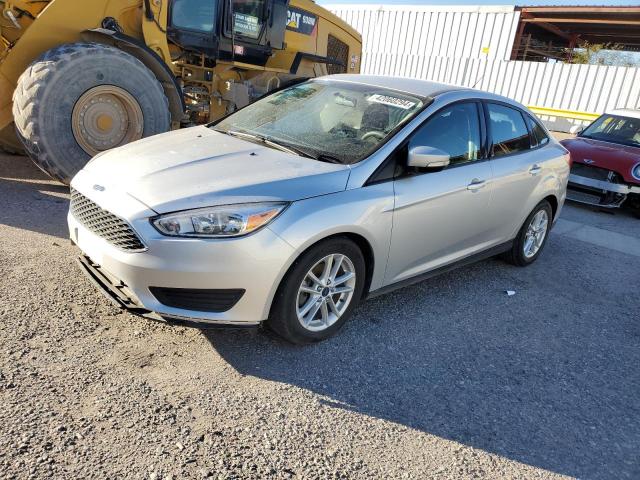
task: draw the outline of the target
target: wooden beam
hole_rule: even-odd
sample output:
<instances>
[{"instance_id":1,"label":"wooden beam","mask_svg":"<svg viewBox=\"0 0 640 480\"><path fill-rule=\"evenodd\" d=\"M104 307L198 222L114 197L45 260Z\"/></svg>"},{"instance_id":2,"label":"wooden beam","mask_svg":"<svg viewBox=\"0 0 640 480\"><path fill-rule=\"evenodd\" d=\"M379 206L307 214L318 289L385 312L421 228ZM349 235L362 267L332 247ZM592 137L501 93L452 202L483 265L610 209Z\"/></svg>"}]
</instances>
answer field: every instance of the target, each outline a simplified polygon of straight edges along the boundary
<instances>
[{"instance_id":1,"label":"wooden beam","mask_svg":"<svg viewBox=\"0 0 640 480\"><path fill-rule=\"evenodd\" d=\"M511 58L511 60L516 60L518 55L521 43L522 38L524 31L525 25L524 23L520 23L514 41L514 45L512 49Z\"/></svg>"},{"instance_id":2,"label":"wooden beam","mask_svg":"<svg viewBox=\"0 0 640 480\"><path fill-rule=\"evenodd\" d=\"M536 17L531 18L522 18L521 21L528 23L538 23L542 22L549 23L562 23L585 24L632 25L640 25L640 20L616 20L608 19L564 18Z\"/></svg>"},{"instance_id":3,"label":"wooden beam","mask_svg":"<svg viewBox=\"0 0 640 480\"><path fill-rule=\"evenodd\" d=\"M544 22L532 21L535 25L548 31L569 41L571 40L572 36L570 33L564 31L557 26L549 23ZM521 22L530 22L530 19L522 19Z\"/></svg>"}]
</instances>

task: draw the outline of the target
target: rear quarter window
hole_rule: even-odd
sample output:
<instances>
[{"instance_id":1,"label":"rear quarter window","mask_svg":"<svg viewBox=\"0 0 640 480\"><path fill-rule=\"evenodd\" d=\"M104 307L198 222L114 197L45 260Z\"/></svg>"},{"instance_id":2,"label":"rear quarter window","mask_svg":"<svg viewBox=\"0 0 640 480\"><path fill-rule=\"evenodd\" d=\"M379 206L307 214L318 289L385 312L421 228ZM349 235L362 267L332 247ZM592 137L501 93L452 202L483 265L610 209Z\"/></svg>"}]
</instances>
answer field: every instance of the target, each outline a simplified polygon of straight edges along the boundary
<instances>
[{"instance_id":1,"label":"rear quarter window","mask_svg":"<svg viewBox=\"0 0 640 480\"><path fill-rule=\"evenodd\" d=\"M525 117L527 120L530 129L532 133L532 147L541 146L546 144L549 142L549 138L544 128L540 124L539 122L532 117L526 113Z\"/></svg>"}]
</instances>

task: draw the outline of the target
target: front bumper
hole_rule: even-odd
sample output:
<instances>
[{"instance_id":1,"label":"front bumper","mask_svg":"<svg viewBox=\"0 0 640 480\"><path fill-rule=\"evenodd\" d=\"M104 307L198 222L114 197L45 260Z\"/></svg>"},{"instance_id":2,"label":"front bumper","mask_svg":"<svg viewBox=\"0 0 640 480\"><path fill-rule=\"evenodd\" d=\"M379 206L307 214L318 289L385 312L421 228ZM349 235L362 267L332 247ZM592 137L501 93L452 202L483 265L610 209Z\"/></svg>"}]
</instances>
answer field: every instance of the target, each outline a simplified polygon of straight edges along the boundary
<instances>
[{"instance_id":1,"label":"front bumper","mask_svg":"<svg viewBox=\"0 0 640 480\"><path fill-rule=\"evenodd\" d=\"M256 325L268 318L271 303L281 279L296 255L293 248L267 227L249 236L232 239L211 239L175 238L164 236L155 230L148 220L155 213L133 198L119 195L114 202L79 185L74 180L74 187L104 208L126 220L141 238L147 248L143 251L128 252L118 248L88 229L70 213L68 222L71 240L82 250L81 265L84 272L115 303L136 313L158 318L222 325ZM157 296L167 301L158 291L179 290L191 291L242 291L240 298L226 311L204 311L165 305Z\"/></svg>"},{"instance_id":2,"label":"front bumper","mask_svg":"<svg viewBox=\"0 0 640 480\"><path fill-rule=\"evenodd\" d=\"M574 201L606 208L618 208L623 204L629 194L640 194L640 187L626 184L610 182L582 176L575 174L570 174L567 195L568 199Z\"/></svg>"}]
</instances>

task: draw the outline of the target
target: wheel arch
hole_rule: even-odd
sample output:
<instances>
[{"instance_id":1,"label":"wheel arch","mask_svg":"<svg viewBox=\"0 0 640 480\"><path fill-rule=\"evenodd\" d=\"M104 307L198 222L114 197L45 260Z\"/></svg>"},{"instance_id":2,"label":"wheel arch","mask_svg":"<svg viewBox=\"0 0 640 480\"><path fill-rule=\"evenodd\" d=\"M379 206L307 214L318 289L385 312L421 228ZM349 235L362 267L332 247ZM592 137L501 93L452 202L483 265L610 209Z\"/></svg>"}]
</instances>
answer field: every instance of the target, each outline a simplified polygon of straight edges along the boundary
<instances>
[{"instance_id":1,"label":"wheel arch","mask_svg":"<svg viewBox=\"0 0 640 480\"><path fill-rule=\"evenodd\" d=\"M544 202L544 200L548 201L551 206L552 210L552 219L555 220L557 212L558 212L559 202L555 195L552 194L547 196L543 199Z\"/></svg>"},{"instance_id":2,"label":"wheel arch","mask_svg":"<svg viewBox=\"0 0 640 480\"><path fill-rule=\"evenodd\" d=\"M142 62L156 77L162 86L165 93L169 101L169 108L171 115L172 124L177 128L184 114L186 107L177 79L169 67L156 52L151 49L145 44L134 38L122 33L107 29L101 28L96 29L86 30L82 32L81 39L85 41L109 45L117 48L133 56Z\"/></svg>"},{"instance_id":3,"label":"wheel arch","mask_svg":"<svg viewBox=\"0 0 640 480\"><path fill-rule=\"evenodd\" d=\"M375 259L374 250L369 240L364 236L358 233L351 231L343 231L341 232L333 232L312 240L312 241L304 245L304 247L296 251L278 279L269 299L267 312L270 313L274 305L276 298L284 280L295 265L296 261L308 251L317 245L328 240L341 237L346 238L354 242L362 252L365 262L366 273L365 276L365 283L362 295L363 300L368 296L369 290L373 277L375 265Z\"/></svg>"}]
</instances>

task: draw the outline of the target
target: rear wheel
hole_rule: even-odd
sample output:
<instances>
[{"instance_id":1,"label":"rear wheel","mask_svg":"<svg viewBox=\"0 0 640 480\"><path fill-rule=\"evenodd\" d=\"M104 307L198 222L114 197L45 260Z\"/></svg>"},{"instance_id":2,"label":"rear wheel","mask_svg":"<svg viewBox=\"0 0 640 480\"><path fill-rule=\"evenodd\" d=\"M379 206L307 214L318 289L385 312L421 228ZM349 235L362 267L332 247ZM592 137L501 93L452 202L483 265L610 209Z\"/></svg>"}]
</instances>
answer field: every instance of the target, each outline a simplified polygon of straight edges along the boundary
<instances>
[{"instance_id":1,"label":"rear wheel","mask_svg":"<svg viewBox=\"0 0 640 480\"><path fill-rule=\"evenodd\" d=\"M347 238L333 238L316 245L299 258L285 277L277 293L269 320L269 326L284 338L294 343L308 343L323 340L336 333L349 318L362 295L365 277L365 265L363 256L358 246Z\"/></svg>"},{"instance_id":2,"label":"rear wheel","mask_svg":"<svg viewBox=\"0 0 640 480\"><path fill-rule=\"evenodd\" d=\"M512 249L504 255L506 260L515 265L520 266L526 266L532 263L538 258L547 242L549 230L552 224L552 208L548 201L544 200L537 205L527 218L514 241Z\"/></svg>"},{"instance_id":3,"label":"rear wheel","mask_svg":"<svg viewBox=\"0 0 640 480\"><path fill-rule=\"evenodd\" d=\"M114 47L90 43L78 43L60 46L48 51L32 64L20 77L14 96L13 111L17 132L28 154L39 167L51 176L66 184L97 153L170 129L170 110L162 86L151 71L135 57Z\"/></svg>"}]
</instances>

